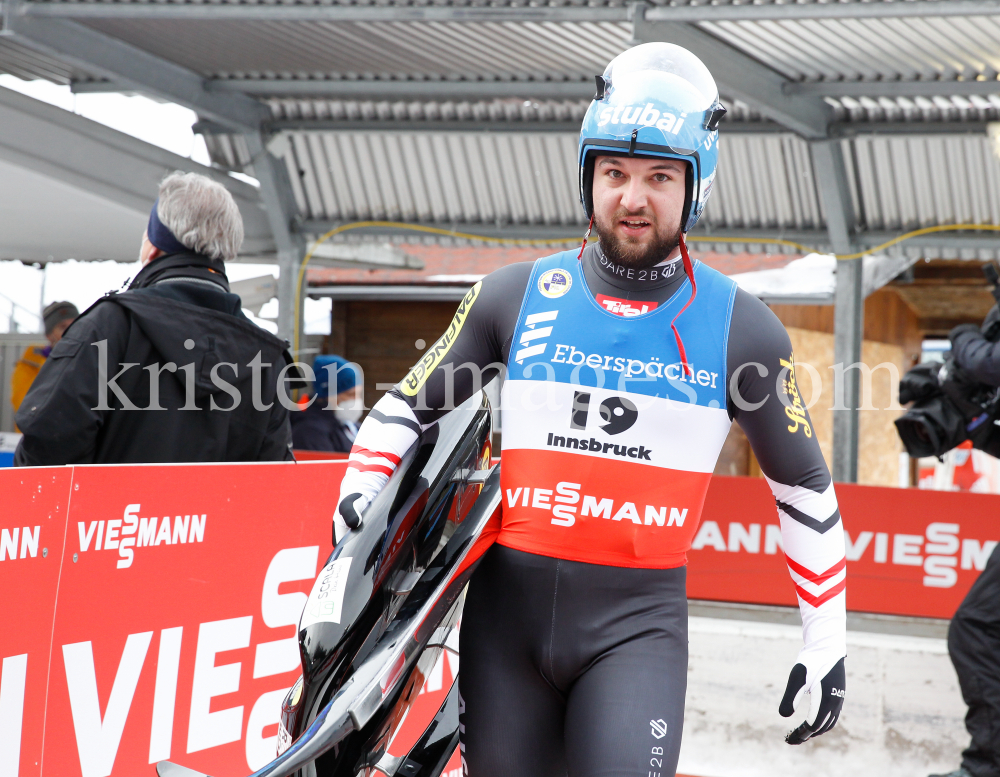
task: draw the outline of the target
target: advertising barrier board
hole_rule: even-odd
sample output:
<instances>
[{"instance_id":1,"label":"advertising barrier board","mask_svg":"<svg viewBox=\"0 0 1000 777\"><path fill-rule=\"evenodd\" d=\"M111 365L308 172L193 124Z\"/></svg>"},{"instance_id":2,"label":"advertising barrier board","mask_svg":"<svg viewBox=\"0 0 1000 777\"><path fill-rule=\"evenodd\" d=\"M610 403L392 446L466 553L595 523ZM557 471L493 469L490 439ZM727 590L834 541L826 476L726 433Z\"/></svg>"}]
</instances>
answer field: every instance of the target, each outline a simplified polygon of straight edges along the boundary
<instances>
[{"instance_id":1,"label":"advertising barrier board","mask_svg":"<svg viewBox=\"0 0 1000 777\"><path fill-rule=\"evenodd\" d=\"M838 484L836 490L846 534L847 554L847 609L873 613L941 618L950 618L1000 539L1000 496ZM778 516L769 487L764 479L714 477L708 492L702 521L689 553L688 596L693 599L798 606L782 553Z\"/></svg>"},{"instance_id":2,"label":"advertising barrier board","mask_svg":"<svg viewBox=\"0 0 1000 777\"><path fill-rule=\"evenodd\" d=\"M154 774L152 763L167 758L218 777L240 777L273 758L280 701L300 671L294 627L318 570L330 551L331 515L346 461L316 461L303 463L65 467L0 470L0 619L0 777L97 777ZM848 537L848 607L863 611L948 618L995 547L1000 497L841 485L837 489ZM689 594L692 598L794 606L794 590L783 560L774 501L764 480L714 477L690 559ZM400 755L440 704L458 667L457 655L445 652L389 751ZM453 758L448 777L458 776L459 762Z\"/></svg>"}]
</instances>

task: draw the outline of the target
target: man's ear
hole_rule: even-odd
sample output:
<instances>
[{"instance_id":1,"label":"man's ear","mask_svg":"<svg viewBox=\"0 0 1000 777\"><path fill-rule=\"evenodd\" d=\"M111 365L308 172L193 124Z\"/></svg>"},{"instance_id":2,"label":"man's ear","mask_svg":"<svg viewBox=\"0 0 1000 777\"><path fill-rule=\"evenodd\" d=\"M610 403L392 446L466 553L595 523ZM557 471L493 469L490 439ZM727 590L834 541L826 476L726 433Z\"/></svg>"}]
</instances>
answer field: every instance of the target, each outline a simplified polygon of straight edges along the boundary
<instances>
[{"instance_id":1,"label":"man's ear","mask_svg":"<svg viewBox=\"0 0 1000 777\"><path fill-rule=\"evenodd\" d=\"M144 267L159 257L164 255L164 252L150 243L150 249L143 264Z\"/></svg>"}]
</instances>

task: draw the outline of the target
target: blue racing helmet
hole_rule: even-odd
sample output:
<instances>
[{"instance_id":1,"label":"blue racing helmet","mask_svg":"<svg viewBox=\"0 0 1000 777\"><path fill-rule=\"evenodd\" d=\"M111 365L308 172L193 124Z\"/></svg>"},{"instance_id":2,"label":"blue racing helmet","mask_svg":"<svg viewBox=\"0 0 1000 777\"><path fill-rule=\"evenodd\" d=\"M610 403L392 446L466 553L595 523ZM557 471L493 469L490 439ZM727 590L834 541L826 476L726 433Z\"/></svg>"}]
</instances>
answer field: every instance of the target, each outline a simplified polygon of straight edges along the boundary
<instances>
[{"instance_id":1,"label":"blue racing helmet","mask_svg":"<svg viewBox=\"0 0 1000 777\"><path fill-rule=\"evenodd\" d=\"M694 54L679 46L662 41L634 46L611 61L602 76L597 76L597 93L584 118L579 139L580 196L588 218L593 214L592 183L595 157L603 153L645 157L663 157L680 159L689 162L687 196L682 222L683 231L687 232L697 223L710 194L716 171L718 154L718 124L726 111L719 101L718 90L710 71Z\"/></svg>"}]
</instances>

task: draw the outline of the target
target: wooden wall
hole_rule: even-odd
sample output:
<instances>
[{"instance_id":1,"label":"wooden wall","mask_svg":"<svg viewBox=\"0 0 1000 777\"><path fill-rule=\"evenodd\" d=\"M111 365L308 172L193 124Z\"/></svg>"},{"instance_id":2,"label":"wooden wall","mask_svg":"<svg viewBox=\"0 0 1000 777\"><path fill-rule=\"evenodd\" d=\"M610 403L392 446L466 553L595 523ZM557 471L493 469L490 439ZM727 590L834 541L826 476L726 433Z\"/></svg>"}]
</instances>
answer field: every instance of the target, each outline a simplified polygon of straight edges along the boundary
<instances>
[{"instance_id":1,"label":"wooden wall","mask_svg":"<svg viewBox=\"0 0 1000 777\"><path fill-rule=\"evenodd\" d=\"M829 368L833 361L834 309L832 305L774 305L772 309L788 330L791 338L796 361L810 363L821 377L821 391L810 413L821 449L829 465L832 453L832 415L833 391L832 372ZM900 375L919 361L922 341L927 334L923 321L893 286L874 291L865 301L862 361L871 367L887 362L895 365ZM859 482L864 484L898 486L901 446L892 421L902 412L894 401L896 388L885 369L875 372L872 381L872 410L861 410L859 433ZM741 432L735 427L728 440L715 473L761 475L759 467ZM805 369L796 369L803 398L811 397L813 376Z\"/></svg>"},{"instance_id":2,"label":"wooden wall","mask_svg":"<svg viewBox=\"0 0 1000 777\"><path fill-rule=\"evenodd\" d=\"M335 302L333 306L333 316L331 330L325 352L339 354L361 366L365 377L365 405L370 408L391 386L400 381L425 351L446 329L455 313L456 302L372 301ZM418 340L424 340L422 348L415 345Z\"/></svg>"},{"instance_id":3,"label":"wooden wall","mask_svg":"<svg viewBox=\"0 0 1000 777\"><path fill-rule=\"evenodd\" d=\"M921 320L894 287L886 287L873 293L865 300L864 313L864 340L897 345L903 349L905 363L909 366L918 363L922 343L925 333ZM832 334L834 330L834 305L775 305L770 308L786 327L790 327Z\"/></svg>"}]
</instances>

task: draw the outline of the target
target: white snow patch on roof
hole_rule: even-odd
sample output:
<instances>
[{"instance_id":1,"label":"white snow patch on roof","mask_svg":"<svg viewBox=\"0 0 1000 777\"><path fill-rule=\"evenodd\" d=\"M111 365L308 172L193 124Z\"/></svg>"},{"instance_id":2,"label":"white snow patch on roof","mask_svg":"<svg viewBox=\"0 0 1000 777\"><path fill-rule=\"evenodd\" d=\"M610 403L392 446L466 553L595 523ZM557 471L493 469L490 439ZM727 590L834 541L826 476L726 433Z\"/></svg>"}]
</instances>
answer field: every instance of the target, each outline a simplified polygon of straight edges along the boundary
<instances>
[{"instance_id":1,"label":"white snow patch on roof","mask_svg":"<svg viewBox=\"0 0 1000 777\"><path fill-rule=\"evenodd\" d=\"M730 276L743 290L758 297L786 297L828 295L833 295L835 287L835 275L837 260L833 255L825 255L813 253L791 262L783 268L736 274Z\"/></svg>"}]
</instances>

